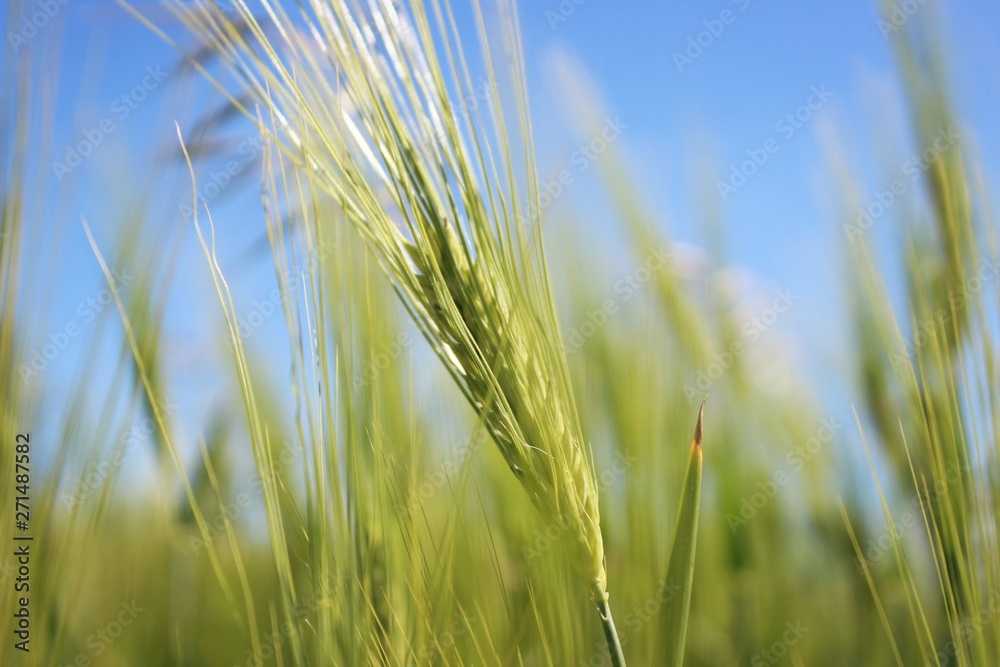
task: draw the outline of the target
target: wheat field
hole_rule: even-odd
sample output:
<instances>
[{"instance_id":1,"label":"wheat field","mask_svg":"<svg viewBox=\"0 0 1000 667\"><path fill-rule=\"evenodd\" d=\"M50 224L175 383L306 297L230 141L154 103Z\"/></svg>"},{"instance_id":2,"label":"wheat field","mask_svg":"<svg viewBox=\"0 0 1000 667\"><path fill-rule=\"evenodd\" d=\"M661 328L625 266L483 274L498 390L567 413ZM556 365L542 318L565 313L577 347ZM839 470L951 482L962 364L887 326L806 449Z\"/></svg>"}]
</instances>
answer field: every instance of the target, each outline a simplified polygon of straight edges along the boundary
<instances>
[{"instance_id":1,"label":"wheat field","mask_svg":"<svg viewBox=\"0 0 1000 667\"><path fill-rule=\"evenodd\" d=\"M656 169L633 156L661 140L618 111L584 58L561 46L539 61L539 34L570 37L595 3L419 0L166 0L161 3L14 0L4 9L2 223L0 231L0 589L1 665L305 665L870 665L991 667L1000 663L1000 299L990 109L966 110L946 4L909 0L870 7L891 68L867 80L867 102L818 82L728 164L664 156L698 203L679 217L649 185ZM783 196L768 195L768 219L749 232L726 224L727 211L768 189L817 200L827 236L769 277L733 258L742 251L767 254L785 233ZM749 0L712 7L664 57L679 77L729 91L709 75L728 40L768 41ZM810 140L816 144L817 193L800 192L786 162ZM636 49L655 33L624 39L610 27L593 52ZM846 117L867 103L874 130L857 140ZM808 287L820 273L818 251L833 281L822 305ZM573 138L553 161L555 128ZM711 130L688 140L708 154ZM101 22L125 41L99 39ZM547 94L562 105L542 114Z\"/></svg>"}]
</instances>

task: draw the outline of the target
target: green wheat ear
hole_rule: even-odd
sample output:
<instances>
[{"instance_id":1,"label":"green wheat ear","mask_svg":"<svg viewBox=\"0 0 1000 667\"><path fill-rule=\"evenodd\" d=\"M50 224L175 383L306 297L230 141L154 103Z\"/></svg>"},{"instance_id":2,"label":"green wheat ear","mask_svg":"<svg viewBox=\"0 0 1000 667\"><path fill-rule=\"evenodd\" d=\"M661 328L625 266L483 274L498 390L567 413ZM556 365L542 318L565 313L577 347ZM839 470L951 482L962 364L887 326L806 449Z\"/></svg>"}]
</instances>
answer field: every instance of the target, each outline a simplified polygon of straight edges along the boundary
<instances>
[{"instance_id":1,"label":"green wheat ear","mask_svg":"<svg viewBox=\"0 0 1000 667\"><path fill-rule=\"evenodd\" d=\"M458 113L452 91L471 89L465 57L447 4L431 1L434 30L423 2L412 3L412 23L388 0L372 0L365 19L355 4L339 0L310 3L314 14L292 21L278 5L268 14L282 40L274 44L242 0L236 0L239 17L232 19L211 4L173 5L187 25L231 70L243 88L233 101L247 92L271 112L276 130L261 128L314 184L335 199L367 242L415 322L489 430L507 464L546 521L568 527L563 543L569 561L601 609L606 628L611 627L595 471L576 411L542 246L538 194L516 12L502 6L504 40L515 86L520 140L511 140L507 120L496 100L488 100L491 124L484 123L479 113ZM490 48L483 40L483 59L490 78L495 80ZM473 4L481 34L485 25L478 2ZM231 40L233 34L252 34L252 43ZM616 639L612 643L616 665L623 662ZM317 47L327 60L316 60Z\"/></svg>"}]
</instances>

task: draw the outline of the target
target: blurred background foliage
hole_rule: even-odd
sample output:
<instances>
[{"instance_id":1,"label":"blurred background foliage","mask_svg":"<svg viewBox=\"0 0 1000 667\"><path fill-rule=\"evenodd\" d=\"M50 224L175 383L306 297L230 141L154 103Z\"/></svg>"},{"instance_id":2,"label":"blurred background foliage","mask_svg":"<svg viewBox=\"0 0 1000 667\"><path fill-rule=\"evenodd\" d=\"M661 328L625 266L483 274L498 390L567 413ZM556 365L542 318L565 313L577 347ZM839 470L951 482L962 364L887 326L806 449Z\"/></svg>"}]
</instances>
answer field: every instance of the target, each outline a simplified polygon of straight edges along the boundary
<instances>
[{"instance_id":1,"label":"blurred background foliage","mask_svg":"<svg viewBox=\"0 0 1000 667\"><path fill-rule=\"evenodd\" d=\"M55 286L27 258L56 239L39 232L47 200L72 210L76 190L47 191L50 107L45 52L3 61L3 233L0 257L0 422L2 505L13 508L13 437L32 432L32 651L26 655L13 649L11 614L3 615L2 665L608 664L605 641L558 548L565 528L544 524L450 380L436 363L362 242L331 200L310 192L298 210L273 200L283 158L261 142L238 145L239 170L223 194L260 187L267 223L224 226L218 267L182 261L181 246L194 236L191 219L169 202L190 201L187 174L157 166L184 164L175 136L156 137L145 154L110 157L99 189L110 215L87 223L115 280L96 289L95 325L80 334L88 351L67 382L25 381L34 347L54 327L43 315ZM646 202L620 144L611 141L596 164L614 215L606 223L630 252L625 271L562 216L546 221L547 247L579 410L597 471L610 589L625 653L631 664L649 664L662 652L661 609L674 592L662 585L696 410L706 393L705 475L686 665L996 665L1000 655L1000 556L996 527L1000 410L997 358L996 220L974 146L949 98L947 60L927 22L912 21L894 38L915 154L928 156L916 183L880 222L894 227L893 261L859 225L855 212L869 205L834 129L827 132L833 225L843 225L842 283L850 332L857 421L832 410L791 360L782 332L764 335L796 297L755 284L727 260L725 214L708 204L703 212L704 244L699 248L672 240L666 220ZM202 189L232 150L232 100L184 123L183 135ZM556 86L577 112L567 115L583 142L599 135L608 113L585 72L567 56L555 69ZM231 316L246 348L234 350L211 284L221 274L237 289ZM163 349L174 298L200 314L184 329L186 348ZM161 113L172 118L193 95L213 94L179 58L183 80ZM0 607L13 610L15 564L7 547L0 564ZM177 272L200 275L207 298L174 293ZM274 286L238 290L247 275L274 272ZM211 400L192 411L184 394L211 385ZM218 370L178 384L179 366ZM906 159L875 145L870 154L887 165ZM212 70L212 55L191 50L190 60ZM870 471L845 453L851 447L869 455ZM14 527L4 514L0 540L10 545Z\"/></svg>"}]
</instances>

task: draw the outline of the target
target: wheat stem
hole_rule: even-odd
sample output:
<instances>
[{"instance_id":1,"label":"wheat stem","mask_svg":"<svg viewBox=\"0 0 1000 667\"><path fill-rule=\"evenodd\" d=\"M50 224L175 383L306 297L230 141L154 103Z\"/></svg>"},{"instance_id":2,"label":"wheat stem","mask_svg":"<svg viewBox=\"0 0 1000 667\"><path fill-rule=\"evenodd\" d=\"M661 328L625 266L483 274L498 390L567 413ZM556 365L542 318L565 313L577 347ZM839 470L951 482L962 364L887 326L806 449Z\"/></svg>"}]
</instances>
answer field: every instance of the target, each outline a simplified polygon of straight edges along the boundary
<instances>
[{"instance_id":1,"label":"wheat stem","mask_svg":"<svg viewBox=\"0 0 1000 667\"><path fill-rule=\"evenodd\" d=\"M620 640L615 625L611 610L610 605L606 596L602 596L597 598L596 602L605 636L608 643L609 653L613 667L625 667L625 661Z\"/></svg>"}]
</instances>

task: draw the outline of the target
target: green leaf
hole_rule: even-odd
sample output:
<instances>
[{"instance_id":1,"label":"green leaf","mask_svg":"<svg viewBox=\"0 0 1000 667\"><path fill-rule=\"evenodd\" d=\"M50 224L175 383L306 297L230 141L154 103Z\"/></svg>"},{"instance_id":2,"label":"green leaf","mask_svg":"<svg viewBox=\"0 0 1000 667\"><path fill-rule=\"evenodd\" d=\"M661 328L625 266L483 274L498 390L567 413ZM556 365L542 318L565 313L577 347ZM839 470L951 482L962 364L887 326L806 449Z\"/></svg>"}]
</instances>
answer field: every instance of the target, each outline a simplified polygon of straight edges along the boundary
<instances>
[{"instance_id":1,"label":"green leaf","mask_svg":"<svg viewBox=\"0 0 1000 667\"><path fill-rule=\"evenodd\" d=\"M666 597L663 620L663 664L679 667L683 663L683 659L693 581L702 471L702 432L704 400L700 409L683 484L678 515L664 587Z\"/></svg>"}]
</instances>

